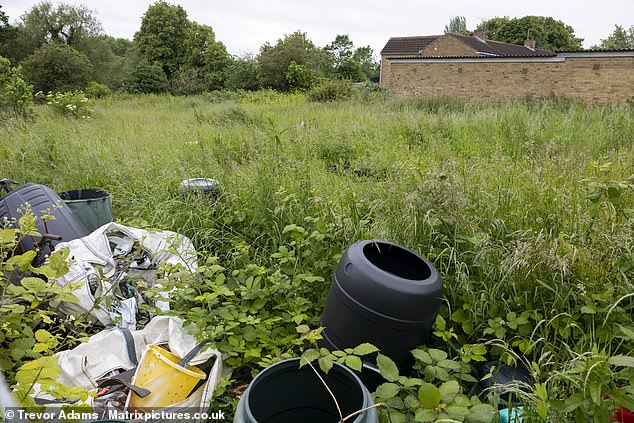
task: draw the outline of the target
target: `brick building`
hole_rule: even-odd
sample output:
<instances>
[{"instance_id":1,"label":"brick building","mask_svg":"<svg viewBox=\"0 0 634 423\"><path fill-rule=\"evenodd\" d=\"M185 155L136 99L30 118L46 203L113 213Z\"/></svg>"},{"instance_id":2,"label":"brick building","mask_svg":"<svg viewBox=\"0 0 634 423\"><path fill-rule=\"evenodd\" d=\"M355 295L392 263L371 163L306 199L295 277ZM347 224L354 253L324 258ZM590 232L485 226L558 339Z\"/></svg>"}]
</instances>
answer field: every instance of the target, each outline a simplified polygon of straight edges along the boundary
<instances>
[{"instance_id":1,"label":"brick building","mask_svg":"<svg viewBox=\"0 0 634 423\"><path fill-rule=\"evenodd\" d=\"M534 41L528 40L523 46L484 39L483 33L476 32L476 36L464 36L451 33L437 36L403 37L391 38L381 52L381 85L385 86L393 97L424 96L444 96L477 99L491 99L521 97L540 98L555 95L601 102L622 102L634 95L634 50L602 51L554 52L537 48Z\"/></svg>"}]
</instances>

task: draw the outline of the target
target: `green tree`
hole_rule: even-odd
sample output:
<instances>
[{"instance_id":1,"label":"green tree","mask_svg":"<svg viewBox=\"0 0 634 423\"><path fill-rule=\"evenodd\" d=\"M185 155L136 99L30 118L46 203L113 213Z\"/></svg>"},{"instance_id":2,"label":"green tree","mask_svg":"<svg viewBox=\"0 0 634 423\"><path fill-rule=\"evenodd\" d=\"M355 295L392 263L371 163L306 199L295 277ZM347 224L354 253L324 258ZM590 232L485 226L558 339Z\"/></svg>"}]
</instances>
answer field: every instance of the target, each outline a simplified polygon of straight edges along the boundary
<instances>
[{"instance_id":1,"label":"green tree","mask_svg":"<svg viewBox=\"0 0 634 423\"><path fill-rule=\"evenodd\" d=\"M189 33L190 22L187 17L186 11L179 5L172 5L164 1L158 1L150 6L143 16L140 29L134 36L141 56L149 63L156 63L162 68L168 79L183 64L186 53L186 44Z\"/></svg>"},{"instance_id":2,"label":"green tree","mask_svg":"<svg viewBox=\"0 0 634 423\"><path fill-rule=\"evenodd\" d=\"M340 79L349 79L353 81L364 81L376 72L376 65L373 59L373 50L368 46L357 48L355 51L354 44L350 39L348 35L337 35L334 41L330 44L324 47L324 51L329 55L332 68L332 75Z\"/></svg>"},{"instance_id":3,"label":"green tree","mask_svg":"<svg viewBox=\"0 0 634 423\"><path fill-rule=\"evenodd\" d=\"M456 16L450 19L449 24L445 25L444 34L451 33L463 35L468 35L466 36L472 35L472 32L467 29L466 18L463 16Z\"/></svg>"},{"instance_id":4,"label":"green tree","mask_svg":"<svg viewBox=\"0 0 634 423\"><path fill-rule=\"evenodd\" d=\"M298 31L291 34L287 34L273 45L267 43L262 46L258 58L261 67L262 77L262 82L264 86L280 90L287 90L291 88L286 77L291 62L295 62L295 64L305 66L306 69L310 69L317 75L322 74L328 60L327 54L321 49L316 47L312 41L308 38L306 33Z\"/></svg>"},{"instance_id":5,"label":"green tree","mask_svg":"<svg viewBox=\"0 0 634 423\"><path fill-rule=\"evenodd\" d=\"M2 5L0 5L0 55L4 55L8 43L12 41L17 35L17 29L9 24L9 19L7 15L2 11Z\"/></svg>"},{"instance_id":6,"label":"green tree","mask_svg":"<svg viewBox=\"0 0 634 423\"><path fill-rule=\"evenodd\" d=\"M558 50L577 50L581 48L583 39L576 37L573 28L563 22L550 17L536 16L524 16L526 17L509 19L508 17L500 18L493 18L483 22L479 25L478 29L484 30L488 39L517 44L523 44L526 39L535 39L539 48L555 51Z\"/></svg>"},{"instance_id":7,"label":"green tree","mask_svg":"<svg viewBox=\"0 0 634 423\"><path fill-rule=\"evenodd\" d=\"M31 113L33 100L32 91L32 86L28 85L22 78L20 69L11 67L8 59L0 57L0 116L7 115L28 117Z\"/></svg>"},{"instance_id":8,"label":"green tree","mask_svg":"<svg viewBox=\"0 0 634 423\"><path fill-rule=\"evenodd\" d=\"M259 62L255 59L247 56L248 57L238 58L234 59L227 69L226 74L225 87L230 90L243 90L254 91L262 87L261 80L261 70Z\"/></svg>"},{"instance_id":9,"label":"green tree","mask_svg":"<svg viewBox=\"0 0 634 423\"><path fill-rule=\"evenodd\" d=\"M610 50L629 49L634 49L634 26L630 26L629 30L624 29L622 26L616 25L614 31L605 39L601 40L600 44L593 46L592 49Z\"/></svg>"},{"instance_id":10,"label":"green tree","mask_svg":"<svg viewBox=\"0 0 634 423\"><path fill-rule=\"evenodd\" d=\"M46 0L35 5L27 12L21 16L17 28L17 35L8 52L16 59L21 59L31 54L43 46L49 44L65 44L81 51L83 46L87 45L87 40L102 34L102 26L92 10L83 5L76 6L62 3L56 6Z\"/></svg>"},{"instance_id":11,"label":"green tree","mask_svg":"<svg viewBox=\"0 0 634 423\"><path fill-rule=\"evenodd\" d=\"M35 91L68 91L84 89L90 80L92 71L90 62L84 54L65 44L50 44L42 47L26 58L22 63L24 75L26 80L33 85Z\"/></svg>"}]
</instances>

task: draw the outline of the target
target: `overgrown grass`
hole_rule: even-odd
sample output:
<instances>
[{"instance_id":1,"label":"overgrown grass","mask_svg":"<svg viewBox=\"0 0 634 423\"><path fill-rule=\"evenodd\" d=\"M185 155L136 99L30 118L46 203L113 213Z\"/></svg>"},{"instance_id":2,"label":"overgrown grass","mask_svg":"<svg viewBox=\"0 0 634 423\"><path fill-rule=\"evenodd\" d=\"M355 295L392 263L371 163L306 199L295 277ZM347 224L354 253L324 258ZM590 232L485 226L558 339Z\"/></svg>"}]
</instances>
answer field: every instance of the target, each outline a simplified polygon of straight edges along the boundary
<instances>
[{"instance_id":1,"label":"overgrown grass","mask_svg":"<svg viewBox=\"0 0 634 423\"><path fill-rule=\"evenodd\" d=\"M531 364L537 381L545 385L552 400L592 389L569 382L580 374L592 381L594 367L573 373L588 356L632 355L634 344L634 277L633 196L634 152L634 112L626 107L586 105L564 100L487 104L448 99L430 99L323 104L307 103L300 94L287 97L263 93L241 100L198 97L140 96L111 97L96 101L92 121L64 120L42 106L34 123L5 122L0 147L0 177L45 184L59 191L97 187L112 191L115 217L129 222L178 231L190 237L205 256L215 256L228 273L253 263L271 270L281 266L280 247L294 249L301 244L286 227L293 224L328 235L318 247L312 244L311 255L301 257L292 274L312 274L324 279L314 283L303 321L315 328L337 255L350 244L362 238L379 238L401 243L430 259L443 275L447 300L442 312L456 332L459 343L495 342L487 358L522 356ZM209 177L221 181L220 198L185 200L178 195L178 182L190 177ZM269 360L240 360L237 348L233 364L252 370L274 359L275 349L263 347ZM509 313L529 312L524 322L509 325ZM562 417L553 405L550 418Z\"/></svg>"}]
</instances>

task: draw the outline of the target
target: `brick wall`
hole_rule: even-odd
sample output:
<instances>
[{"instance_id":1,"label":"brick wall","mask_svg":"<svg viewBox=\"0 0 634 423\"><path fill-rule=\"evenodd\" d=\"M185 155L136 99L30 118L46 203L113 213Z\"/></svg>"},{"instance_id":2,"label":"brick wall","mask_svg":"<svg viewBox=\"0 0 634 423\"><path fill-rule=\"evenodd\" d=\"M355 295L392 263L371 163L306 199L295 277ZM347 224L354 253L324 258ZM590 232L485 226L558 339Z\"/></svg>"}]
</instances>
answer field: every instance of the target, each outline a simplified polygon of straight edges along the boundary
<instances>
[{"instance_id":1,"label":"brick wall","mask_svg":"<svg viewBox=\"0 0 634 423\"><path fill-rule=\"evenodd\" d=\"M634 56L616 57L572 57L573 55L561 55L556 58L522 62L507 62L488 59L461 60L457 59L436 59L428 60L424 63L391 61L387 58L383 58L382 85L386 86L393 97L424 96L447 96L477 99L489 99L523 97L539 98L554 95L581 99L586 101L609 102L622 102L634 95Z\"/></svg>"}]
</instances>

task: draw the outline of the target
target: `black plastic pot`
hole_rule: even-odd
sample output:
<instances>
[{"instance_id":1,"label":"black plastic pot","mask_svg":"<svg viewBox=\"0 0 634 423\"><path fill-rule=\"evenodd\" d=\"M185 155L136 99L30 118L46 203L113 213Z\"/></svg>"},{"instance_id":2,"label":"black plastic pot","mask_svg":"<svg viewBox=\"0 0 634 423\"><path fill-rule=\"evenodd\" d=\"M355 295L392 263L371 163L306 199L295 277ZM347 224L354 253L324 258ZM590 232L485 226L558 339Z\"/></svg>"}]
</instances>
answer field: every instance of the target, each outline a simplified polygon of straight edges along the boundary
<instances>
[{"instance_id":1,"label":"black plastic pot","mask_svg":"<svg viewBox=\"0 0 634 423\"><path fill-rule=\"evenodd\" d=\"M384 241L365 240L356 243L349 247L336 268L321 321L324 327L322 344L325 348L344 350L368 341L379 348L381 352L394 360L399 367L406 367L411 361L410 350L426 342L439 307L442 290L442 281L436 269L423 257L399 245Z\"/></svg>"},{"instance_id":2,"label":"black plastic pot","mask_svg":"<svg viewBox=\"0 0 634 423\"><path fill-rule=\"evenodd\" d=\"M339 417L335 402L313 369L307 365L299 367L299 358L282 361L268 367L255 377L239 401L233 423L338 423ZM335 363L327 375L316 368L336 398L344 417L354 412L375 405L371 395L355 374L345 367ZM378 414L374 407L347 421L357 423L378 423Z\"/></svg>"}]
</instances>

